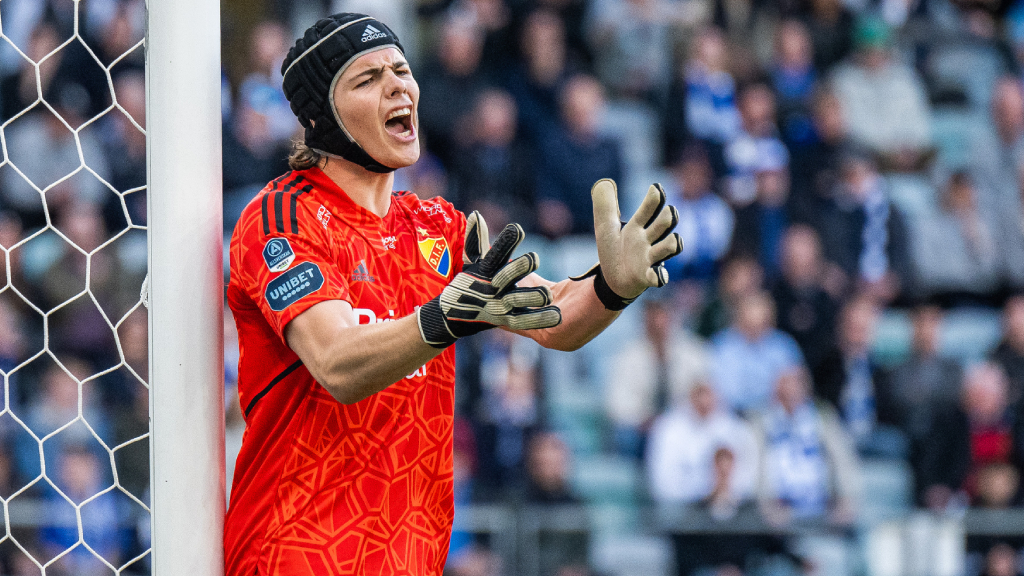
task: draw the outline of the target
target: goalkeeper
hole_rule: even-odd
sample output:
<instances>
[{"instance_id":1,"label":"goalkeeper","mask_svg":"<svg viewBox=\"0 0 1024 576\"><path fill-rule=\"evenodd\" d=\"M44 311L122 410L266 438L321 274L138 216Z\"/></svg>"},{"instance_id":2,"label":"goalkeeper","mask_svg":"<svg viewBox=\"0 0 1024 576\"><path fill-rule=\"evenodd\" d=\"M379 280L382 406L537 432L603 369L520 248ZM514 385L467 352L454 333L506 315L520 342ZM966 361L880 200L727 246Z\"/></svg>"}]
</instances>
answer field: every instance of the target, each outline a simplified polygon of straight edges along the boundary
<instances>
[{"instance_id":1,"label":"goalkeeper","mask_svg":"<svg viewBox=\"0 0 1024 576\"><path fill-rule=\"evenodd\" d=\"M293 170L269 184L245 209L231 239L228 298L240 335L239 390L246 428L235 471L225 529L226 566L228 576L378 574L440 575L445 563L453 518L453 469L454 341L496 326L519 333L553 349L575 350L603 331L643 290L668 282L662 262L682 250L680 238L672 232L678 217L659 186L652 186L637 213L621 224L614 181L601 180L592 187L599 265L577 278L554 283L537 276L538 255L531 253L509 260L524 235L519 225L510 224L490 243L487 226L477 212L467 218L442 199L421 200L411 193L392 191L394 169L414 164L419 155L417 108L420 93L398 40L386 25L368 16L347 13L320 20L297 41L282 65L284 91L306 134L289 161Z\"/></svg>"}]
</instances>

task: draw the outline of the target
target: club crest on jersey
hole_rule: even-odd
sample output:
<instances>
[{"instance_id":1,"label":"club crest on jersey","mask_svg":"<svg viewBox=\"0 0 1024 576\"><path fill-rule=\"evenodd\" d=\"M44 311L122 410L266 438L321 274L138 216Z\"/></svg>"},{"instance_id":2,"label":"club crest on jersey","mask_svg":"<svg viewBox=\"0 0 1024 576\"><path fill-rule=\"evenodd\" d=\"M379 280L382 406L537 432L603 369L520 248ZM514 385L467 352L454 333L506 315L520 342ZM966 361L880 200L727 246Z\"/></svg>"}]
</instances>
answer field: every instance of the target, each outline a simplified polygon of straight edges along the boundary
<instances>
[{"instance_id":1,"label":"club crest on jersey","mask_svg":"<svg viewBox=\"0 0 1024 576\"><path fill-rule=\"evenodd\" d=\"M422 228L418 228L417 231L419 236L418 245L421 253L431 268L441 275L447 278L451 269L451 253L446 239L442 237L430 237L428 231Z\"/></svg>"},{"instance_id":2,"label":"club crest on jersey","mask_svg":"<svg viewBox=\"0 0 1024 576\"><path fill-rule=\"evenodd\" d=\"M295 254L287 238L271 238L266 244L263 251L263 257L268 268L272 272L279 272L287 269L295 259Z\"/></svg>"}]
</instances>

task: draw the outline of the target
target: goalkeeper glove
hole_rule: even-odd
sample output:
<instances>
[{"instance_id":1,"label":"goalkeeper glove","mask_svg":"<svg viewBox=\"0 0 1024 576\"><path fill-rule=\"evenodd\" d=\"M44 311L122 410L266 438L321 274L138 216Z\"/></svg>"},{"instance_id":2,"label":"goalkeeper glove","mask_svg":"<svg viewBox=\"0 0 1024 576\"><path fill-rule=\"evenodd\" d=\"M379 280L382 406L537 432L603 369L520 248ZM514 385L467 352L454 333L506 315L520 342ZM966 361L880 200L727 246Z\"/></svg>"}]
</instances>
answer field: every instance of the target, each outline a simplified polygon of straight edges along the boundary
<instances>
[{"instance_id":1,"label":"goalkeeper glove","mask_svg":"<svg viewBox=\"0 0 1024 576\"><path fill-rule=\"evenodd\" d=\"M572 279L580 280L594 275L597 295L607 309L615 311L624 309L649 287L662 287L670 280L663 263L681 252L684 245L679 235L672 232L678 223L678 212L673 206L666 206L666 194L659 184L651 185L641 205L628 222L622 223L617 197L617 187L613 180L601 179L592 186L592 195L599 263L583 275Z\"/></svg>"},{"instance_id":2,"label":"goalkeeper glove","mask_svg":"<svg viewBox=\"0 0 1024 576\"><path fill-rule=\"evenodd\" d=\"M436 348L445 348L461 338L498 326L505 326L514 330L542 329L557 326L561 321L560 309L551 305L552 295L547 287L517 288L516 283L537 269L539 259L537 254L531 252L509 262L510 256L526 235L519 224L509 224L496 239L494 246L481 256L481 252L488 244L488 232L483 218L475 211L467 220L467 234L463 269L440 294L417 310L417 319L421 336L426 343Z\"/></svg>"}]
</instances>

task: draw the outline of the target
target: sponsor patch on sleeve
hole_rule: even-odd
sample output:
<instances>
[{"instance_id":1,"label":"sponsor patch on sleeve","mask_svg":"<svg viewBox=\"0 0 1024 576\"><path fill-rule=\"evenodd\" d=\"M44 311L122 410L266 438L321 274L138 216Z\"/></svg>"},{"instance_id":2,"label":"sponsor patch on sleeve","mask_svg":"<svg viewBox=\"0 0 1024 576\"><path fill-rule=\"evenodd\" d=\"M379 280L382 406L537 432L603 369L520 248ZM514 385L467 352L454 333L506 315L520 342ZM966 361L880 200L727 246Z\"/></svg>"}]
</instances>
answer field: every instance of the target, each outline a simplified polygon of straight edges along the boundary
<instances>
[{"instance_id":1,"label":"sponsor patch on sleeve","mask_svg":"<svg viewBox=\"0 0 1024 576\"><path fill-rule=\"evenodd\" d=\"M282 311L292 304L304 297L317 291L323 286L324 276L316 264L309 262L302 262L269 283L265 292L265 297L271 309L276 312Z\"/></svg>"},{"instance_id":2,"label":"sponsor patch on sleeve","mask_svg":"<svg viewBox=\"0 0 1024 576\"><path fill-rule=\"evenodd\" d=\"M270 239L266 244L263 251L263 257L268 268L272 272L279 272L287 269L295 259L295 254L288 240L284 238L279 237Z\"/></svg>"}]
</instances>

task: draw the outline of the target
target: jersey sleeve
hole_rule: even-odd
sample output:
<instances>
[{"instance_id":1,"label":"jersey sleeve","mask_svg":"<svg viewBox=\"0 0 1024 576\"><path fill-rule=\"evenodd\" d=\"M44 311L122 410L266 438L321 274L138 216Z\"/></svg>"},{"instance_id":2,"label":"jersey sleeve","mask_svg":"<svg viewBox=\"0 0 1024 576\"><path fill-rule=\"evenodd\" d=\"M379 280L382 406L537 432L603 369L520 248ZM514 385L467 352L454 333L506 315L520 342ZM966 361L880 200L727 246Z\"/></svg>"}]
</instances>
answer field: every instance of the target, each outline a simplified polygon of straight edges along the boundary
<instances>
[{"instance_id":1,"label":"jersey sleeve","mask_svg":"<svg viewBox=\"0 0 1024 576\"><path fill-rule=\"evenodd\" d=\"M284 329L290 321L317 303L330 300L350 300L348 280L340 271L338 258L332 255L330 239L322 228L300 209L293 226L286 225L278 228L271 224L269 233L255 225L248 228L241 237L239 260L242 283L247 295L255 302L274 331L284 342Z\"/></svg>"}]
</instances>

